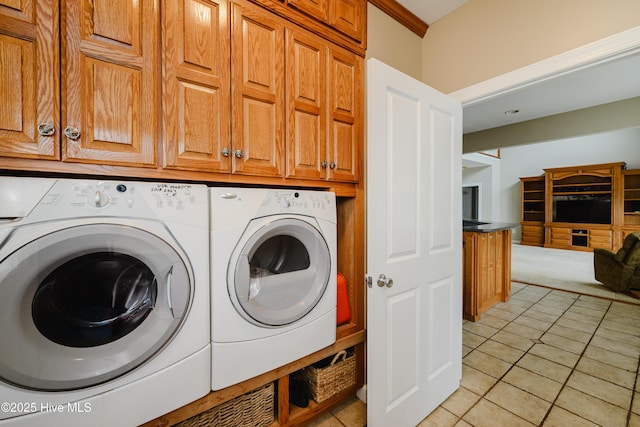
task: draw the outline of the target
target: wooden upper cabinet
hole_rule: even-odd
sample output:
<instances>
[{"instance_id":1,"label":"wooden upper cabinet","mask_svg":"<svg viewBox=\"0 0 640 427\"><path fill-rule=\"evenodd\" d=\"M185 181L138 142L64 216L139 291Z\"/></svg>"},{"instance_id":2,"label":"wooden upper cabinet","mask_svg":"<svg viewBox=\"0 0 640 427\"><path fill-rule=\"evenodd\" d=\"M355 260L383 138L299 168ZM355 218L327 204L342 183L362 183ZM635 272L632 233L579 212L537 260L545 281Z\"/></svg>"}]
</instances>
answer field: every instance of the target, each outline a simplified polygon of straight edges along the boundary
<instances>
[{"instance_id":1,"label":"wooden upper cabinet","mask_svg":"<svg viewBox=\"0 0 640 427\"><path fill-rule=\"evenodd\" d=\"M366 1L356 0L331 0L329 20L329 24L343 33L358 41L363 41L366 28L366 9L367 5Z\"/></svg>"},{"instance_id":2,"label":"wooden upper cabinet","mask_svg":"<svg viewBox=\"0 0 640 427\"><path fill-rule=\"evenodd\" d=\"M301 31L295 31L288 29L286 41L287 59L286 81L287 103L287 143L286 147L287 161L287 175L299 178L314 179L324 179L326 175L327 160L326 156L327 140L327 104L326 83L328 50L325 42L318 38Z\"/></svg>"},{"instance_id":3,"label":"wooden upper cabinet","mask_svg":"<svg viewBox=\"0 0 640 427\"><path fill-rule=\"evenodd\" d=\"M62 96L62 124L65 135L62 139L62 160L106 164L152 166L156 165L156 152L159 104L158 89L158 65L159 17L158 0L121 0L113 1L67 0L65 26L62 30L66 37L63 42L64 73Z\"/></svg>"},{"instance_id":4,"label":"wooden upper cabinet","mask_svg":"<svg viewBox=\"0 0 640 427\"><path fill-rule=\"evenodd\" d=\"M288 0L287 3L288 5L300 10L322 21L329 22L329 18L328 9L329 9L328 0Z\"/></svg>"},{"instance_id":5,"label":"wooden upper cabinet","mask_svg":"<svg viewBox=\"0 0 640 427\"><path fill-rule=\"evenodd\" d=\"M359 148L361 140L362 110L361 106L362 90L362 58L348 51L337 47L306 31L288 29L286 42L287 52L286 90L287 94L287 176L306 179L328 179L342 181L357 181L358 175Z\"/></svg>"},{"instance_id":6,"label":"wooden upper cabinet","mask_svg":"<svg viewBox=\"0 0 640 427\"><path fill-rule=\"evenodd\" d=\"M284 117L284 25L282 20L258 7L245 2L233 3L231 51L232 55L232 87L231 91L232 103L232 172L252 175L279 176L283 175Z\"/></svg>"},{"instance_id":7,"label":"wooden upper cabinet","mask_svg":"<svg viewBox=\"0 0 640 427\"><path fill-rule=\"evenodd\" d=\"M57 1L46 0L24 1L0 0L0 156L42 159L60 159L60 139L59 90L60 85L59 64L59 21Z\"/></svg>"},{"instance_id":8,"label":"wooden upper cabinet","mask_svg":"<svg viewBox=\"0 0 640 427\"><path fill-rule=\"evenodd\" d=\"M362 42L365 38L364 32L366 25L366 10L367 4L366 0L286 0L287 6L298 10L333 28L358 42ZM301 21L300 24L305 25Z\"/></svg>"},{"instance_id":9,"label":"wooden upper cabinet","mask_svg":"<svg viewBox=\"0 0 640 427\"><path fill-rule=\"evenodd\" d=\"M344 181L357 181L359 177L359 148L364 137L362 127L364 120L362 103L364 98L363 89L364 72L363 67L363 58L346 50L335 47L330 50L328 70L329 145L328 149L329 173L329 179Z\"/></svg>"},{"instance_id":10,"label":"wooden upper cabinet","mask_svg":"<svg viewBox=\"0 0 640 427\"><path fill-rule=\"evenodd\" d=\"M229 172L231 168L230 113L230 42L228 4L227 0L213 1L183 0L167 0L162 2L163 79L162 90L163 102L164 148L164 167L222 172Z\"/></svg>"}]
</instances>

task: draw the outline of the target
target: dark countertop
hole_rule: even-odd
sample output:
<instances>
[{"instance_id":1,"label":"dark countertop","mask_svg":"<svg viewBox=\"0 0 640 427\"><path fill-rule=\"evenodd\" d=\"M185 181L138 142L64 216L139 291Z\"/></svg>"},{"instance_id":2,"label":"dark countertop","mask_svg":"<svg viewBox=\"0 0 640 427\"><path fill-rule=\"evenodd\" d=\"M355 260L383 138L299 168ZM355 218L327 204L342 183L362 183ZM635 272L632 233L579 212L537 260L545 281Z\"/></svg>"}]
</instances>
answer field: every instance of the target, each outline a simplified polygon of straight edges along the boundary
<instances>
[{"instance_id":1,"label":"dark countertop","mask_svg":"<svg viewBox=\"0 0 640 427\"><path fill-rule=\"evenodd\" d=\"M467 220L463 220L463 226L462 228L464 232L474 232L485 233L503 230L517 227L519 225L512 223L490 222L471 221Z\"/></svg>"}]
</instances>

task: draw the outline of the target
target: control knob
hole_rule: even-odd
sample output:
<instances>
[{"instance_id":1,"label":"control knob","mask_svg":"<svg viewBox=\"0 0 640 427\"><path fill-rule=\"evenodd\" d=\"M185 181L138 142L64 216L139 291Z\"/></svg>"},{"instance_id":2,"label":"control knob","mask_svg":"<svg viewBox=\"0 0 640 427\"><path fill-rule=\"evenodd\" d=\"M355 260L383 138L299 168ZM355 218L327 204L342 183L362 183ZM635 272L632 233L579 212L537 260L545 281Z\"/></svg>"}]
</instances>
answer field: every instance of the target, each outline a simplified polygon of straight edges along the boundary
<instances>
[{"instance_id":1,"label":"control knob","mask_svg":"<svg viewBox=\"0 0 640 427\"><path fill-rule=\"evenodd\" d=\"M101 190L96 190L94 194L93 195L88 197L88 203L93 206L99 208L104 207L109 204L110 199L108 195L108 194Z\"/></svg>"},{"instance_id":2,"label":"control knob","mask_svg":"<svg viewBox=\"0 0 640 427\"><path fill-rule=\"evenodd\" d=\"M281 200L280 198L280 205L284 208L289 208L290 206L290 202L286 199L282 198Z\"/></svg>"}]
</instances>

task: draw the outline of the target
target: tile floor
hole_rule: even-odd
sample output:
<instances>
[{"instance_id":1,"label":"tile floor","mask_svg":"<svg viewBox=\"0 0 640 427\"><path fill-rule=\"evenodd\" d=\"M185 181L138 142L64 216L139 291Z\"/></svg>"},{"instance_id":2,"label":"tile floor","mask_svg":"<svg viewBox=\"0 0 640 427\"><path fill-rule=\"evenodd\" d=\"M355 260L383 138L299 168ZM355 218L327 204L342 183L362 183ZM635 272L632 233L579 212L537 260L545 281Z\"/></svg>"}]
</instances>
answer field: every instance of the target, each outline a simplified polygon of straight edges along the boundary
<instances>
[{"instance_id":1,"label":"tile floor","mask_svg":"<svg viewBox=\"0 0 640 427\"><path fill-rule=\"evenodd\" d=\"M640 427L640 383L638 375L640 352L640 305L633 305L534 286L513 283L511 299L505 303L500 303L485 313L478 322L463 322L463 374L460 388L422 422L418 427L511 427L524 426L571 427L575 426ZM355 398L311 423L315 427L366 427L366 406Z\"/></svg>"}]
</instances>

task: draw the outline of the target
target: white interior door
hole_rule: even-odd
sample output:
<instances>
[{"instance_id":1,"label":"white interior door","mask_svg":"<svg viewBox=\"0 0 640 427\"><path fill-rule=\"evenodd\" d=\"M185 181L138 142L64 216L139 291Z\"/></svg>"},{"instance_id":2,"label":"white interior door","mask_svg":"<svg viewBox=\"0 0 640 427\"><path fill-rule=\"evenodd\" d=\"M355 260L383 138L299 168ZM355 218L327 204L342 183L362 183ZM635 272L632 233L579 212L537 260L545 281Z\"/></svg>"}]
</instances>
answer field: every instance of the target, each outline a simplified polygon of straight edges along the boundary
<instances>
[{"instance_id":1,"label":"white interior door","mask_svg":"<svg viewBox=\"0 0 640 427\"><path fill-rule=\"evenodd\" d=\"M462 290L461 171L462 108L459 102L374 59L369 59L367 66L368 125L367 186L367 270L372 281L367 293L367 424L371 427L414 427L458 387L461 377Z\"/></svg>"}]
</instances>

